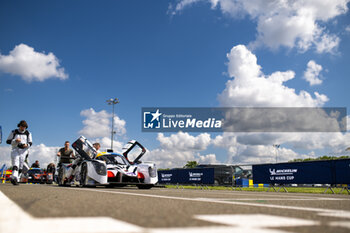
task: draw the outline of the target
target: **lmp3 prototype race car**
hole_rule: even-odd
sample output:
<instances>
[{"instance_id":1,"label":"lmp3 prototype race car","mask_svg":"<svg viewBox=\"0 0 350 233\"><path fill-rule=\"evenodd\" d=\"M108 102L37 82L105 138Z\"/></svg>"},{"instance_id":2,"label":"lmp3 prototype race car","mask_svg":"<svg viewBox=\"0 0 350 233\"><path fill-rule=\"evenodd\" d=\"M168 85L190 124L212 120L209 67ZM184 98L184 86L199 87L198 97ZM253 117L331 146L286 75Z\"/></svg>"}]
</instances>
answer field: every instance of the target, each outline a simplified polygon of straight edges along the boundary
<instances>
[{"instance_id":1,"label":"lmp3 prototype race car","mask_svg":"<svg viewBox=\"0 0 350 233\"><path fill-rule=\"evenodd\" d=\"M146 150L139 142L134 140L130 141L124 146L122 154L114 153L104 152L97 154L96 159L100 160L105 161L107 166L107 170L108 182L109 186L123 186L129 184L135 184L138 188L143 189L149 189L153 187L158 181L158 176L156 166L154 163L143 163L140 161L141 157L145 154Z\"/></svg>"},{"instance_id":2,"label":"lmp3 prototype race car","mask_svg":"<svg viewBox=\"0 0 350 233\"><path fill-rule=\"evenodd\" d=\"M128 142L124 148L122 154L110 152L104 152L98 153L89 141L83 136L81 136L71 145L77 153L77 159L71 164L61 164L61 165L58 171L58 181L59 185L69 185L77 182L81 186L90 186L105 185L109 187L118 186L135 185L141 189L148 189L153 187L158 181L157 170L155 164L151 163L141 163L140 158L145 154L146 150L141 144L134 140ZM134 158L131 162L130 158Z\"/></svg>"}]
</instances>

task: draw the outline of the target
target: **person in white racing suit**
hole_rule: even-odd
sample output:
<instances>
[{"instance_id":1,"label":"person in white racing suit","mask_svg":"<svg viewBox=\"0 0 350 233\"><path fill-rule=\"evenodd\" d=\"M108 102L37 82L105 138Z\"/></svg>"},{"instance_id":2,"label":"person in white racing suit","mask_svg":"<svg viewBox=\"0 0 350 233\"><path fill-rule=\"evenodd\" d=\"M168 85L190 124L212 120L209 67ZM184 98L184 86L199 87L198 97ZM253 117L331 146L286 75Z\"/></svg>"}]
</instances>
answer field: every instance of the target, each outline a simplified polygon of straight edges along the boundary
<instances>
[{"instance_id":1,"label":"person in white racing suit","mask_svg":"<svg viewBox=\"0 0 350 233\"><path fill-rule=\"evenodd\" d=\"M28 126L27 122L23 120L21 121L20 121L18 125L17 124L18 129L12 130L10 134L7 139L6 143L11 145L12 147L11 155L12 169L12 173L11 180L12 184L17 185L19 181L19 177L22 171L25 162L24 162L29 152L29 149L32 145L32 134L27 130Z\"/></svg>"}]
</instances>

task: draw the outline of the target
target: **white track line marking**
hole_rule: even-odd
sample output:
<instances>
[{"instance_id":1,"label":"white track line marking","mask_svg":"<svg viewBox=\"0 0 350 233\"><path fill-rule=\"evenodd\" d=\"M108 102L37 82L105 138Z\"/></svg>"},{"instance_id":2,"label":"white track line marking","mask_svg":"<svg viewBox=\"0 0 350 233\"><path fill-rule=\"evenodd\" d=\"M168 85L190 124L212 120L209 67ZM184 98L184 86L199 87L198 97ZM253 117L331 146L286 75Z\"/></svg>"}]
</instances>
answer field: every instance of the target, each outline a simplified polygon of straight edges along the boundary
<instances>
[{"instance_id":1,"label":"white track line marking","mask_svg":"<svg viewBox=\"0 0 350 233\"><path fill-rule=\"evenodd\" d=\"M350 222L340 221L338 222L333 222L329 223L330 226L337 227L341 227L350 229Z\"/></svg>"},{"instance_id":2,"label":"white track line marking","mask_svg":"<svg viewBox=\"0 0 350 233\"><path fill-rule=\"evenodd\" d=\"M201 233L205 232L212 233L240 232L259 233L287 233L286 231L275 229L271 229L271 227L283 227L310 226L319 225L318 221L307 220L277 216L273 216L258 214L236 215L198 215L193 217L200 220L229 225L227 226L217 226L174 228L144 228L131 224L108 217L80 217L58 218L35 218L26 213L5 195L0 190L0 206L3 208L0 212L0 232L23 233L21 232L32 233L93 233L101 232L110 233L116 232L143 233ZM330 226L349 228L349 223L344 221L331 222Z\"/></svg>"},{"instance_id":3,"label":"white track line marking","mask_svg":"<svg viewBox=\"0 0 350 233\"><path fill-rule=\"evenodd\" d=\"M271 227L287 227L308 226L312 226L319 225L319 222L315 221L285 217L264 215L260 214L251 214L241 215L200 215L194 216L195 218L203 221L207 221L215 223L224 224L230 226L230 227L217 226L207 227L205 229L197 227L185 228L164 229L160 229L152 231L152 233L164 232L166 231L172 233L204 233L202 232L216 233L220 232L225 233L229 232L266 233L285 233L287 232L279 229L271 229Z\"/></svg>"},{"instance_id":4,"label":"white track line marking","mask_svg":"<svg viewBox=\"0 0 350 233\"><path fill-rule=\"evenodd\" d=\"M259 229L269 228L276 227L285 227L308 226L312 226L319 225L318 221L299 219L286 217L276 216L272 216L261 214L252 214L250 215L201 215L195 216L195 218L206 221L223 224L234 226L245 230L241 232L250 232ZM265 230L268 231L268 229Z\"/></svg>"},{"instance_id":5,"label":"white track line marking","mask_svg":"<svg viewBox=\"0 0 350 233\"><path fill-rule=\"evenodd\" d=\"M301 219L277 216L272 216L260 214L252 214L250 215L198 215L194 218L211 222L234 226L238 226L246 228L250 228L273 227L283 227L304 226L309 226L318 225L320 222L316 221Z\"/></svg>"},{"instance_id":6,"label":"white track line marking","mask_svg":"<svg viewBox=\"0 0 350 233\"><path fill-rule=\"evenodd\" d=\"M103 232L107 233L116 232L128 232L132 233L143 232L143 228L118 220L108 217L83 217L55 218L35 218L26 213L5 195L0 190L0 204L1 208L0 215L0 232L23 233L23 232L30 233L39 233L43 232L48 233L58 233L56 232L65 233L94 233Z\"/></svg>"},{"instance_id":7,"label":"white track line marking","mask_svg":"<svg viewBox=\"0 0 350 233\"><path fill-rule=\"evenodd\" d=\"M347 201L347 199L337 199L323 198L305 199L299 198L301 199L295 198L257 198L198 198L196 199L214 200L238 201L318 201L322 200L331 201L336 201L343 200Z\"/></svg>"},{"instance_id":8,"label":"white track line marking","mask_svg":"<svg viewBox=\"0 0 350 233\"><path fill-rule=\"evenodd\" d=\"M124 192L108 190L87 189L77 188L65 188L71 190L88 191L95 192L99 192L125 195L138 196L154 198L170 199L177 200L190 201L205 202L223 204L237 205L248 206L268 208L283 209L302 211L316 212L318 214L324 216L334 216L342 218L350 218L350 211L342 210L331 209L327 209L308 207L288 206L269 204L253 203L234 201L225 201L208 199L196 198L177 197L171 196L166 196L149 194L145 194L129 192Z\"/></svg>"}]
</instances>

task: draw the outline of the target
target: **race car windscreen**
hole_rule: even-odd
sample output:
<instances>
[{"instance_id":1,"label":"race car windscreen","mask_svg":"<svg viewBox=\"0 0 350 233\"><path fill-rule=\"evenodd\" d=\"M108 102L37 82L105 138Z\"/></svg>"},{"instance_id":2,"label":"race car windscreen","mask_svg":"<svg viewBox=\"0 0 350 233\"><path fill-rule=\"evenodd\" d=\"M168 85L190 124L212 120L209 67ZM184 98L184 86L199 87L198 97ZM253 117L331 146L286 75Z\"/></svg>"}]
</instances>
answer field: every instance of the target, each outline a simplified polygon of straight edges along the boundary
<instances>
[{"instance_id":1,"label":"race car windscreen","mask_svg":"<svg viewBox=\"0 0 350 233\"><path fill-rule=\"evenodd\" d=\"M125 162L120 156L111 154L107 154L97 157L99 160L103 160L104 161L108 164L114 164L123 165L127 164Z\"/></svg>"}]
</instances>

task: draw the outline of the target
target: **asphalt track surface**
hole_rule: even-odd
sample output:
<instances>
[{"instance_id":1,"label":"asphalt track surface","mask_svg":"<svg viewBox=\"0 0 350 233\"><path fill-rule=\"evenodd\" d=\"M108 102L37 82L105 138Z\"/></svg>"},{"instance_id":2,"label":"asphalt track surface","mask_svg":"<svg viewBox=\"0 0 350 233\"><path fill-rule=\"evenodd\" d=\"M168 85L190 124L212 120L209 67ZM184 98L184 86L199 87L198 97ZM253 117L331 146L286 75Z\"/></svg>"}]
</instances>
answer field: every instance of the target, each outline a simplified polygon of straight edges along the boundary
<instances>
[{"instance_id":1,"label":"asphalt track surface","mask_svg":"<svg viewBox=\"0 0 350 233\"><path fill-rule=\"evenodd\" d=\"M214 232L268 232L272 233L285 232L310 232L315 233L332 232L350 232L350 195L305 194L229 191L154 188L150 190L140 190L134 187L114 188L99 187L95 188L60 187L56 185L23 184L16 186L10 184L0 184L0 233L17 232L130 232Z\"/></svg>"}]
</instances>

